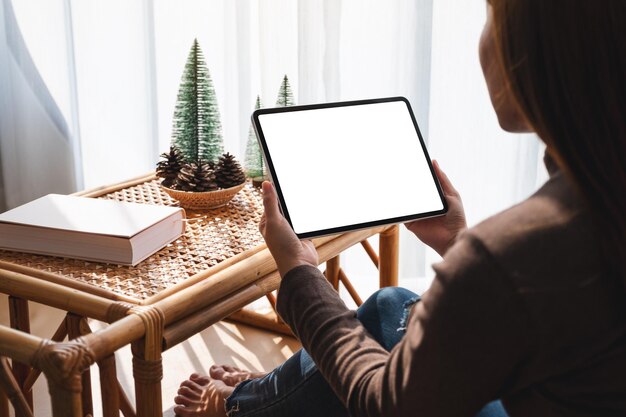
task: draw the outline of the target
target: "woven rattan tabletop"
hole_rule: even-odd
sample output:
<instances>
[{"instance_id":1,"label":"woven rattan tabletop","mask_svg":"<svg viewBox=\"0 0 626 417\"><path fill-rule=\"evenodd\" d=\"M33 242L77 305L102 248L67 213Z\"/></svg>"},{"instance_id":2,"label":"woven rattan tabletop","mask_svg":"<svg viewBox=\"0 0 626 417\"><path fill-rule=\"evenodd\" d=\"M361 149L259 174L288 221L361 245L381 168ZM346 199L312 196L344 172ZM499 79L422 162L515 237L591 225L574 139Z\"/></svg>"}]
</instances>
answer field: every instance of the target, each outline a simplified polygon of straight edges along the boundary
<instances>
[{"instance_id":1,"label":"woven rattan tabletop","mask_svg":"<svg viewBox=\"0 0 626 417\"><path fill-rule=\"evenodd\" d=\"M27 268L34 271L43 271L88 284L113 295L121 295L129 301L140 302L182 283L195 275L203 272L226 260L263 245L263 239L258 230L258 225L262 212L262 197L258 190L249 183L227 205L216 209L202 211L186 210L188 221L184 235L134 267L101 263L0 250L0 262ZM148 204L155 204L177 206L177 202L160 189L160 181L151 177L146 181L102 194L97 198L102 198Z\"/></svg>"}]
</instances>

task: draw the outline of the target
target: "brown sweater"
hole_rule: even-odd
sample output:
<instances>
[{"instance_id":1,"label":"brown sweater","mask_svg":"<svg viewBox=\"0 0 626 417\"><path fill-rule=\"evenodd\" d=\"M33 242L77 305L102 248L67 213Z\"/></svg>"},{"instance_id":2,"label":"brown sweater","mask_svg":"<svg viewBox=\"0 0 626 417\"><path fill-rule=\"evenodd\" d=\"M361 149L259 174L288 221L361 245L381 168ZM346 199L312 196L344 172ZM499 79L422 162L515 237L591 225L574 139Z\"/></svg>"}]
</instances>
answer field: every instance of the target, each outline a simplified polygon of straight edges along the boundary
<instances>
[{"instance_id":1,"label":"brown sweater","mask_svg":"<svg viewBox=\"0 0 626 417\"><path fill-rule=\"evenodd\" d=\"M489 401L501 398L510 417L569 416L626 416L626 295L618 279L605 272L598 243L600 239L580 198L563 174L556 172L537 193L522 203L489 219L464 233L444 256L444 261L434 266L436 276L431 287L412 311L405 338L389 353L376 343L338 296L316 268L304 266L293 268L282 280L277 308L281 316L292 328L338 396L346 404L352 416L473 416Z\"/></svg>"}]
</instances>

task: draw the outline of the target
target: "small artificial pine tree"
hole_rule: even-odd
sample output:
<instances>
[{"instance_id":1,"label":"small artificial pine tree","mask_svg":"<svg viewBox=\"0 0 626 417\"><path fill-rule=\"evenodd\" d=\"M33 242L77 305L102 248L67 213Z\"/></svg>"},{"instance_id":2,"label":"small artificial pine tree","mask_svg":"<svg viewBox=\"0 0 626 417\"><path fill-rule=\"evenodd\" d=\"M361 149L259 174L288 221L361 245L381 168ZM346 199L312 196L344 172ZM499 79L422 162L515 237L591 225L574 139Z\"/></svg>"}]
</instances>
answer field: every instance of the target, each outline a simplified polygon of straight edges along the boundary
<instances>
[{"instance_id":1,"label":"small artificial pine tree","mask_svg":"<svg viewBox=\"0 0 626 417\"><path fill-rule=\"evenodd\" d=\"M291 106L295 104L293 94L286 74L283 79L278 93L278 97L276 102L276 106L282 107Z\"/></svg>"},{"instance_id":2,"label":"small artificial pine tree","mask_svg":"<svg viewBox=\"0 0 626 417\"><path fill-rule=\"evenodd\" d=\"M228 188L233 187L246 181L245 175L238 161L230 153L226 153L221 156L215 170L217 185L222 188Z\"/></svg>"},{"instance_id":3,"label":"small artificial pine tree","mask_svg":"<svg viewBox=\"0 0 626 417\"><path fill-rule=\"evenodd\" d=\"M172 141L183 153L187 162L216 162L223 151L223 142L220 118L217 100L212 81L197 39L194 39L183 73L179 89L173 121Z\"/></svg>"},{"instance_id":4,"label":"small artificial pine tree","mask_svg":"<svg viewBox=\"0 0 626 417\"><path fill-rule=\"evenodd\" d=\"M163 178L162 182L163 186L171 188L175 183L177 177L183 165L184 157L181 151L176 146L170 146L169 153L164 153L159 156L164 159L157 163L156 174L157 177Z\"/></svg>"},{"instance_id":5,"label":"small artificial pine tree","mask_svg":"<svg viewBox=\"0 0 626 417\"><path fill-rule=\"evenodd\" d=\"M244 162L246 176L251 178L260 177L264 177L265 173L263 156L254 130L251 124L249 131L248 140L245 153L245 164ZM255 107L255 111L261 108L260 96L257 96Z\"/></svg>"},{"instance_id":6,"label":"small artificial pine tree","mask_svg":"<svg viewBox=\"0 0 626 417\"><path fill-rule=\"evenodd\" d=\"M213 168L214 165L209 163L192 163L194 162L183 165L176 179L176 189L191 192L205 192L218 190L218 186L216 182L216 175Z\"/></svg>"}]
</instances>

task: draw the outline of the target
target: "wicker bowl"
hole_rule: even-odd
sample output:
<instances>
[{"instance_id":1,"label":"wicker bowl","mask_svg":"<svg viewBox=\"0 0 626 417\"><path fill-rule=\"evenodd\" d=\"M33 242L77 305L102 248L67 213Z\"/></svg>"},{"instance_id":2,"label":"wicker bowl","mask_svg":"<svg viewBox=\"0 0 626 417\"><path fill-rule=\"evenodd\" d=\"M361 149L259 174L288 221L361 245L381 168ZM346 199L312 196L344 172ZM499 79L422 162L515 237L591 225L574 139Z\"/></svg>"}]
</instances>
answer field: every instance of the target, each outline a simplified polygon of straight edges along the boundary
<instances>
[{"instance_id":1,"label":"wicker bowl","mask_svg":"<svg viewBox=\"0 0 626 417\"><path fill-rule=\"evenodd\" d=\"M220 207L226 205L246 184L245 182L230 188L217 190L218 191L200 192L191 192L175 190L161 185L161 187L169 196L178 201L180 206L187 209L197 209L195 210L210 209Z\"/></svg>"}]
</instances>

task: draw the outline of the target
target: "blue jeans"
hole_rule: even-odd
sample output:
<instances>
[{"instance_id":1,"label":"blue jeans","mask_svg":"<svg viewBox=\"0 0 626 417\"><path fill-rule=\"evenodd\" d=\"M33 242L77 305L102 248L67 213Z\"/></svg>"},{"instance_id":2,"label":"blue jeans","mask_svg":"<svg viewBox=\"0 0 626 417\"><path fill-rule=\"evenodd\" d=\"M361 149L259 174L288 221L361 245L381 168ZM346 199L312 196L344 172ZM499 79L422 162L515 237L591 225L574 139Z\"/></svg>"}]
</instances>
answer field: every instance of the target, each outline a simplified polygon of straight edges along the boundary
<instances>
[{"instance_id":1,"label":"blue jeans","mask_svg":"<svg viewBox=\"0 0 626 417\"><path fill-rule=\"evenodd\" d=\"M310 417L348 417L348 412L318 370L308 353L302 349L295 354L284 363L262 378L248 380L238 384L231 396L226 401L226 409L229 417L274 417L287 416ZM395 287L387 287L376 292L357 309L357 317L372 336L389 352L404 336L410 310L420 297L406 289ZM500 401L494 401L483 408L476 417L508 417Z\"/></svg>"}]
</instances>

